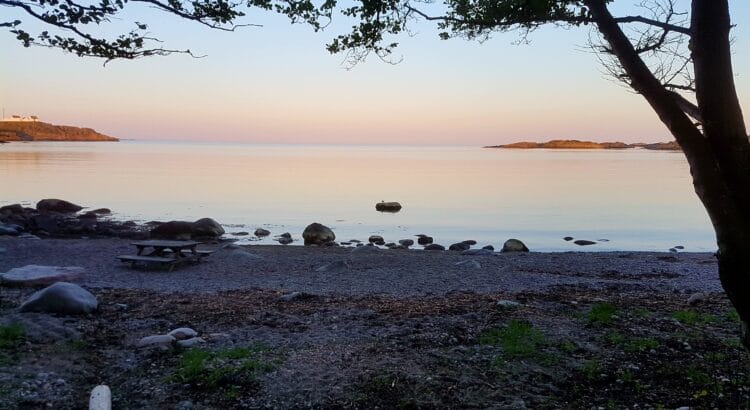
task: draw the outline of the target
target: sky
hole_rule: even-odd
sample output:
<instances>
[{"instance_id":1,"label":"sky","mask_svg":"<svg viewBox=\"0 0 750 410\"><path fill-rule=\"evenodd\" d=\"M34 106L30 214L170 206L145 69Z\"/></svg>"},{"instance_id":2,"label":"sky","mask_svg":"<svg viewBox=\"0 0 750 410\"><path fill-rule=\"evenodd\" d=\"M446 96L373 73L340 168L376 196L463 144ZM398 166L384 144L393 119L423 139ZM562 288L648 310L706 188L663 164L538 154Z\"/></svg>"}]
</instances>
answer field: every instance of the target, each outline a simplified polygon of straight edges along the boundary
<instances>
[{"instance_id":1,"label":"sky","mask_svg":"<svg viewBox=\"0 0 750 410\"><path fill-rule=\"evenodd\" d=\"M416 35L399 37L398 64L387 64L374 57L347 70L343 55L329 55L324 44L346 30L348 22L338 21L321 34L269 13L254 12L244 20L263 27L246 27L230 33L213 30L146 8L137 8L113 24L122 28L131 19L149 24L153 35L165 41L166 48L187 48L204 58L177 55L107 63L39 47L23 48L11 33L0 32L0 103L6 114L35 115L45 122L89 127L122 139L231 141L280 144L396 144L419 145L491 145L517 141L573 138L599 141L649 142L673 139L643 99L605 77L597 59L586 46L590 29L546 27L530 35L531 44L517 45L517 33L496 34L483 44L460 39L440 40L433 25L425 22L414 27ZM739 97L745 108L750 100L750 27L750 1L730 0L734 28L734 66ZM634 0L616 1L616 10L627 14ZM12 9L3 8L3 18L23 18ZM689 6L688 0L678 0L678 5Z\"/></svg>"}]
</instances>

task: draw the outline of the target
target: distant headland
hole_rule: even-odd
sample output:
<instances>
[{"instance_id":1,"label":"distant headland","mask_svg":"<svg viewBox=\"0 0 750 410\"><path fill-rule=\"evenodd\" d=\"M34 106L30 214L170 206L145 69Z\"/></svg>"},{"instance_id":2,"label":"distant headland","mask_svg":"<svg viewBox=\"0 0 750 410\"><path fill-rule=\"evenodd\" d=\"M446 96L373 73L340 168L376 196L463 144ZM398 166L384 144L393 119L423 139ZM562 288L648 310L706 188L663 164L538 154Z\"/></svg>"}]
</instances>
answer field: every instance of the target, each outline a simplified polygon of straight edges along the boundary
<instances>
[{"instance_id":1,"label":"distant headland","mask_svg":"<svg viewBox=\"0 0 750 410\"><path fill-rule=\"evenodd\" d=\"M676 141L655 143L639 143L629 144L621 142L598 142L574 140L552 140L545 142L520 142L502 145L486 146L483 148L498 148L521 149L623 149L642 148L652 150L660 150L677 151L682 150Z\"/></svg>"},{"instance_id":2,"label":"distant headland","mask_svg":"<svg viewBox=\"0 0 750 410\"><path fill-rule=\"evenodd\" d=\"M21 141L120 141L116 138L99 133L92 129L49 124L41 121L35 116L27 117L14 116L0 120L0 142Z\"/></svg>"}]
</instances>

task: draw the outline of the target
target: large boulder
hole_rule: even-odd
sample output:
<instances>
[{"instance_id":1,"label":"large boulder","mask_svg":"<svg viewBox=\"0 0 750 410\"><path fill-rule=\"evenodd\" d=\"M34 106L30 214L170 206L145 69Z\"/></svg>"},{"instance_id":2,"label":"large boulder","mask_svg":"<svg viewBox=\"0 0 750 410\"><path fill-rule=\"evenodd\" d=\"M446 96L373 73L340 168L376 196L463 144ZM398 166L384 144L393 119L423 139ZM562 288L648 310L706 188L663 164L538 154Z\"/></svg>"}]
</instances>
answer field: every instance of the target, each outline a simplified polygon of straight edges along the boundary
<instances>
[{"instance_id":1,"label":"large boulder","mask_svg":"<svg viewBox=\"0 0 750 410\"><path fill-rule=\"evenodd\" d=\"M302 234L304 241L304 245L322 245L328 242L335 240L335 235L333 231L329 228L321 224L316 222L309 225L305 228Z\"/></svg>"},{"instance_id":2,"label":"large boulder","mask_svg":"<svg viewBox=\"0 0 750 410\"><path fill-rule=\"evenodd\" d=\"M75 279L81 276L84 271L82 267L65 267L53 266L31 265L12 269L5 273L0 275L0 283L5 286L31 287L35 286L48 285L53 283Z\"/></svg>"},{"instance_id":3,"label":"large boulder","mask_svg":"<svg viewBox=\"0 0 750 410\"><path fill-rule=\"evenodd\" d=\"M64 200L56 199L42 199L36 204L36 209L41 212L74 213L80 211L83 207Z\"/></svg>"},{"instance_id":4,"label":"large boulder","mask_svg":"<svg viewBox=\"0 0 750 410\"><path fill-rule=\"evenodd\" d=\"M213 219L209 218L203 218L198 220L193 223L192 231L194 237L208 237L215 238L219 237L225 233L225 231L221 225Z\"/></svg>"},{"instance_id":5,"label":"large boulder","mask_svg":"<svg viewBox=\"0 0 750 410\"><path fill-rule=\"evenodd\" d=\"M20 312L41 312L68 315L87 314L97 309L98 303L94 295L77 285L66 282L58 282L50 286L35 293L25 302L20 307Z\"/></svg>"},{"instance_id":6,"label":"large boulder","mask_svg":"<svg viewBox=\"0 0 750 410\"><path fill-rule=\"evenodd\" d=\"M175 240L191 240L193 233L193 223L185 221L168 221L170 222L163 223L151 229L150 235L153 238Z\"/></svg>"},{"instance_id":7,"label":"large boulder","mask_svg":"<svg viewBox=\"0 0 750 410\"><path fill-rule=\"evenodd\" d=\"M505 253L508 252L529 252L529 250L523 242L517 239L508 239L504 244L501 252Z\"/></svg>"},{"instance_id":8,"label":"large boulder","mask_svg":"<svg viewBox=\"0 0 750 410\"><path fill-rule=\"evenodd\" d=\"M25 213L24 212L24 208L19 204L10 204L12 205L7 205L0 207L0 215L21 214Z\"/></svg>"}]
</instances>

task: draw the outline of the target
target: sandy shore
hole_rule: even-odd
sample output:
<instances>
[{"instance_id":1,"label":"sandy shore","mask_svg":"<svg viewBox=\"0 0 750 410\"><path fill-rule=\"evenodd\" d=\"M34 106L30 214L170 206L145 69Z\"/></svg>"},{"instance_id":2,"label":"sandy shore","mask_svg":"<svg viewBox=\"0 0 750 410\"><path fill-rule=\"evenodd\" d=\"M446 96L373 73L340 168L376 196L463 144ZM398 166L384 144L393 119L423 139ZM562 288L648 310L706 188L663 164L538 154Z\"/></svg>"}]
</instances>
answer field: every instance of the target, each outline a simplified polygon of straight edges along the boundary
<instances>
[{"instance_id":1,"label":"sandy shore","mask_svg":"<svg viewBox=\"0 0 750 410\"><path fill-rule=\"evenodd\" d=\"M49 239L45 240L3 239L0 244L7 251L0 254L0 272L28 264L83 267L87 272L77 283L92 288L142 289L169 292L209 292L244 289L266 289L282 291L296 291L325 295L380 295L405 296L444 295L451 292L464 291L481 293L539 291L558 286L613 287L669 292L721 292L715 257L707 253L602 252L536 253L498 253L482 256L470 256L448 251L394 250L381 249L377 252L352 252L352 248L328 248L287 246L251 245L233 249L221 249L201 263L179 266L172 272L155 269L132 269L116 260L116 256L135 253L130 239ZM218 248L218 244L205 244L204 249Z\"/></svg>"},{"instance_id":2,"label":"sandy shore","mask_svg":"<svg viewBox=\"0 0 750 410\"><path fill-rule=\"evenodd\" d=\"M181 266L173 271L131 269L114 258L134 251L130 240L108 239L39 240L0 238L0 272L28 264L81 266L87 271L77 282L96 295L100 308L91 316L71 317L17 313L17 307L35 290L0 287L0 353L0 408L84 409L91 389L102 382L112 388L115 409L337 408L663 408L745 408L750 401L750 359L737 340L739 322L720 286L712 254L650 252L497 254L481 256L411 250L383 250L372 253L340 248L257 246L221 249L199 264ZM177 327L193 327L205 341L192 349L151 350L135 347L144 336L164 334ZM698 304L690 306L686 301L693 292L705 292ZM23 328L22 336L9 337L8 326L13 323ZM304 295L288 301L280 296L299 291Z\"/></svg>"}]
</instances>

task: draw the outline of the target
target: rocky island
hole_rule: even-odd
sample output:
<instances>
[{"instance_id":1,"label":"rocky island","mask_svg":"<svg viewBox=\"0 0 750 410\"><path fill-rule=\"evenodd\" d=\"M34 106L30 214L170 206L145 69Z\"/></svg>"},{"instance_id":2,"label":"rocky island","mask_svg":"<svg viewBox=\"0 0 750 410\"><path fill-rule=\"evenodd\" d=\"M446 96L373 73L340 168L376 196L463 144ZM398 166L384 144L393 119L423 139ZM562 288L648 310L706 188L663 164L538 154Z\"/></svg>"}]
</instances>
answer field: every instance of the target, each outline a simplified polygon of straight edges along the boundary
<instances>
[{"instance_id":1,"label":"rocky island","mask_svg":"<svg viewBox=\"0 0 750 410\"><path fill-rule=\"evenodd\" d=\"M116 138L99 133L92 129L88 128L82 128L71 126L55 125L39 121L35 119L28 120L24 118L13 118L0 121L0 142L21 141L120 141Z\"/></svg>"},{"instance_id":2,"label":"rocky island","mask_svg":"<svg viewBox=\"0 0 750 410\"><path fill-rule=\"evenodd\" d=\"M680 148L676 141L657 143L639 143L629 144L621 142L598 142L574 140L551 140L546 142L530 142L526 141L502 145L486 146L483 148L499 148L522 149L623 149L642 148L652 150L670 150L679 151Z\"/></svg>"}]
</instances>

